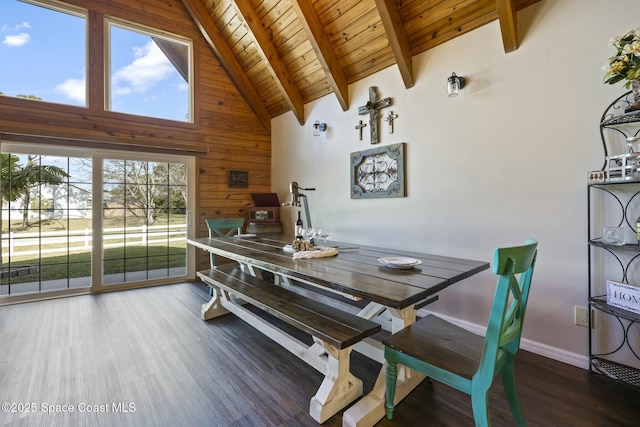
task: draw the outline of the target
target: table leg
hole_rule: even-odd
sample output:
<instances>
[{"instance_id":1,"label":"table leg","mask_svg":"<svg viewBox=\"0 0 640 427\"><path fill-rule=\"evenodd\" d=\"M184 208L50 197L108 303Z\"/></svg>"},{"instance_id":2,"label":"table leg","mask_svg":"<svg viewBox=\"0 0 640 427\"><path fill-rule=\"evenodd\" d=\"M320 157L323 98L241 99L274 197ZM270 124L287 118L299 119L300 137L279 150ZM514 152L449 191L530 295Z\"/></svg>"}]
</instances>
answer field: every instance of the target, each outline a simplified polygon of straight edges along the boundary
<instances>
[{"instance_id":1,"label":"table leg","mask_svg":"<svg viewBox=\"0 0 640 427\"><path fill-rule=\"evenodd\" d=\"M368 427L374 425L385 416L386 371L386 362L383 364L373 388L371 392L361 399L344 413L342 423L343 427ZM423 375L400 364L398 366L398 379L394 401L397 404L413 390L426 377ZM416 315L416 309L412 306L401 310L386 308L391 317L392 333L397 332L415 321Z\"/></svg>"},{"instance_id":2,"label":"table leg","mask_svg":"<svg viewBox=\"0 0 640 427\"><path fill-rule=\"evenodd\" d=\"M328 357L327 370L325 377L315 396L311 398L309 412L312 418L319 423L322 423L353 401L362 395L363 388L362 381L351 373L349 367L349 360L351 351L351 347L343 349L339 349L314 337L315 342L325 349Z\"/></svg>"},{"instance_id":3,"label":"table leg","mask_svg":"<svg viewBox=\"0 0 640 427\"><path fill-rule=\"evenodd\" d=\"M201 310L201 315L203 320L208 320L230 312L222 306L220 297L222 291L218 287L213 286L209 283L210 288L212 297L209 302L202 305Z\"/></svg>"}]
</instances>

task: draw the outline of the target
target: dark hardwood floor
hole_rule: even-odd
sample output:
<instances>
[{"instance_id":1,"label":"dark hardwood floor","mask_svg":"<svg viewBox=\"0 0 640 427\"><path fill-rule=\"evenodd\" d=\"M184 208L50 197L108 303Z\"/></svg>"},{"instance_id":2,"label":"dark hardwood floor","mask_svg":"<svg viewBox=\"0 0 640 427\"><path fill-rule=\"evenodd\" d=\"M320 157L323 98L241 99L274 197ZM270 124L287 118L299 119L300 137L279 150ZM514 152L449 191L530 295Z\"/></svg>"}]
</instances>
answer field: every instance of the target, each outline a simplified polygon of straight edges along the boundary
<instances>
[{"instance_id":1,"label":"dark hardwood floor","mask_svg":"<svg viewBox=\"0 0 640 427\"><path fill-rule=\"evenodd\" d=\"M322 379L319 373L233 315L228 315L205 322L199 319L200 304L207 299L207 291L199 282L68 298L0 307L0 400L3 404L0 425L33 426L317 426L308 414L309 399L316 391ZM522 351L517 358L517 382L523 409L530 426L637 426L640 422L640 393L587 371ZM469 397L440 384L425 381L398 406L393 421L382 420L378 426L473 426ZM492 426L512 426L513 421L502 392L501 381L497 378L491 391ZM354 353L351 370L364 381L365 393L371 389L380 365ZM322 425L341 426L341 417L339 413ZM63 412L67 404L75 412Z\"/></svg>"}]
</instances>

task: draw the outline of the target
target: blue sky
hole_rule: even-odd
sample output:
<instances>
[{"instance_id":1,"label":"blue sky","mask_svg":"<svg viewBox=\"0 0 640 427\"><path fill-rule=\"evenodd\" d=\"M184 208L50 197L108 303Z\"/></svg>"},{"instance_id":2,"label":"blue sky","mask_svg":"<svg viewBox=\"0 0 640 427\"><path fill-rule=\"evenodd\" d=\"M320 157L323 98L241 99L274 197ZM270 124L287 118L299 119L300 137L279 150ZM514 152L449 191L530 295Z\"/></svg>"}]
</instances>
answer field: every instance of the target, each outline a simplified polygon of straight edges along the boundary
<instances>
[{"instance_id":1,"label":"blue sky","mask_svg":"<svg viewBox=\"0 0 640 427\"><path fill-rule=\"evenodd\" d=\"M0 67L0 91L8 96L33 95L50 102L84 106L85 102L85 82L86 64L84 54L86 50L85 19L32 5L16 0L0 0L0 64L12 64ZM110 73L112 81L112 110L184 121L188 112L188 85L148 35L113 27L111 33L113 50Z\"/></svg>"}]
</instances>

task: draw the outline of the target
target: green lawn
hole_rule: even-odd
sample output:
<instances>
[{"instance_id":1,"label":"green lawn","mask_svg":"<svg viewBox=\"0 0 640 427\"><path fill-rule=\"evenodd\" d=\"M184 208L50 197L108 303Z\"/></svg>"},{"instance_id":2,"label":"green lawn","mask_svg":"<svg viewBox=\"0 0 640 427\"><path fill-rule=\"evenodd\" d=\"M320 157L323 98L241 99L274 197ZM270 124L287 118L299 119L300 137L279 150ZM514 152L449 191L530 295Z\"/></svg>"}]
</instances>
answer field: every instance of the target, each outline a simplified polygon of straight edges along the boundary
<instances>
[{"instance_id":1,"label":"green lawn","mask_svg":"<svg viewBox=\"0 0 640 427\"><path fill-rule=\"evenodd\" d=\"M182 242L173 242L168 246L164 244L152 244L128 245L126 249L122 246L104 249L104 274L109 274L160 269L186 266L186 242ZM67 278L91 277L91 251L75 252L68 255L50 255L46 254L29 256L12 256L11 261L11 266L25 265L38 266L39 272L35 274L12 277L10 283L22 283L34 281L44 281ZM89 218L81 219L74 218L67 220L52 220L30 223L29 227L22 229L22 221L11 221L11 231L15 232L17 238L22 233L91 229L93 221ZM159 217L153 225L158 226L170 224L186 224L185 214ZM116 228L123 227L124 223L123 218L104 218L104 228ZM143 223L142 219L134 217L126 217L126 227L140 227ZM46 248L66 248L66 244L46 244ZM32 247L22 246L20 251L39 250L37 246ZM9 228L9 221L3 221L2 226L3 232L7 232ZM124 243L122 239L109 240L109 243ZM4 268L8 267L6 254L3 254ZM9 278L3 278L1 284L8 284ZM84 243L72 243L72 246L78 246Z\"/></svg>"},{"instance_id":2,"label":"green lawn","mask_svg":"<svg viewBox=\"0 0 640 427\"><path fill-rule=\"evenodd\" d=\"M186 263L186 249L184 244L173 246L128 246L125 253L123 248L106 249L104 253L104 273L109 274L169 268L174 267L183 267ZM91 265L90 252L80 252L68 256L35 257L31 259L26 259L11 265L30 265L39 267L38 274L19 276L11 278L11 283L22 283L36 281L45 281L66 278L91 277ZM9 278L3 278L1 284L8 284Z\"/></svg>"}]
</instances>

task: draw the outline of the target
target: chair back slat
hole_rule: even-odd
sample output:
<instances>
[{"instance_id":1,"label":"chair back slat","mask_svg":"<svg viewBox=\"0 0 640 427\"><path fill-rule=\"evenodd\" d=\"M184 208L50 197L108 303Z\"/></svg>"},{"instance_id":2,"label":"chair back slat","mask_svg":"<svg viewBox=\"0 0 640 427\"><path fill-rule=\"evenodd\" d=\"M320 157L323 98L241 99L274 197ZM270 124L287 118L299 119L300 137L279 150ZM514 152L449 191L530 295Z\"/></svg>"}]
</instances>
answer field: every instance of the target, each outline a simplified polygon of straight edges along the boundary
<instances>
[{"instance_id":1,"label":"chair back slat","mask_svg":"<svg viewBox=\"0 0 640 427\"><path fill-rule=\"evenodd\" d=\"M508 310L505 314L500 335L500 340L499 345L502 346L514 339L520 332L522 325L521 309L522 305L522 294L517 279L512 274L510 282L510 288L513 298Z\"/></svg>"},{"instance_id":2,"label":"chair back slat","mask_svg":"<svg viewBox=\"0 0 640 427\"><path fill-rule=\"evenodd\" d=\"M205 222L208 228L210 238L218 236L221 237L229 237L235 234L241 234L244 223L244 218L218 218L214 219L205 219ZM212 252L210 255L210 267L215 269L215 256Z\"/></svg>"},{"instance_id":3,"label":"chair back slat","mask_svg":"<svg viewBox=\"0 0 640 427\"><path fill-rule=\"evenodd\" d=\"M242 228L244 224L244 218L217 218L215 219L206 219L205 221L209 230L209 237L213 237L217 236L222 237L229 237L235 234L239 234L242 232Z\"/></svg>"},{"instance_id":4,"label":"chair back slat","mask_svg":"<svg viewBox=\"0 0 640 427\"><path fill-rule=\"evenodd\" d=\"M512 274L518 274L523 273L530 269L531 266L536 253L535 249L538 242L532 239L528 239L523 246L504 248L497 248L494 253L494 262L492 268L493 273L497 275L503 275L507 273L508 265L510 259L515 263ZM531 250L531 245L534 245L534 251Z\"/></svg>"},{"instance_id":5,"label":"chair back slat","mask_svg":"<svg viewBox=\"0 0 640 427\"><path fill-rule=\"evenodd\" d=\"M481 366L478 372L492 377L495 372L499 351L507 351L513 355L518 351L533 271L535 264L537 252L537 241L529 239L523 246L496 249L492 268L494 273L499 275L486 333Z\"/></svg>"}]
</instances>

